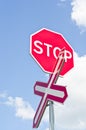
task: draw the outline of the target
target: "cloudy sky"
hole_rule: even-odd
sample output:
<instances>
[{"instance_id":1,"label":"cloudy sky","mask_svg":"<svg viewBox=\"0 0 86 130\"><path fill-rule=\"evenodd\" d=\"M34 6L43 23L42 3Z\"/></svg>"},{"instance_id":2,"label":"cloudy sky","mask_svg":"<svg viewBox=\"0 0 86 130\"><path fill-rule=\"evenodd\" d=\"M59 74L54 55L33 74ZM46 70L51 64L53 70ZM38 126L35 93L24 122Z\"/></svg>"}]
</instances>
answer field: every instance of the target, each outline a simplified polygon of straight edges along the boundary
<instances>
[{"instance_id":1,"label":"cloudy sky","mask_svg":"<svg viewBox=\"0 0 86 130\"><path fill-rule=\"evenodd\" d=\"M86 130L86 72L86 68L85 70L86 64L86 0L42 0L44 1L36 0L37 1L29 0L14 1L8 0L1 0L0 3L0 129L3 130L32 130L33 118L36 111L38 105L41 99L41 97L34 95L33 88L36 81L40 81L47 82L49 77L47 73L43 72L41 69L31 56L30 53L30 35L42 28L46 28L62 34L72 47L74 50L74 68L67 73L63 78L59 78L57 84L66 85L68 93L68 97L64 104L60 104L54 101L55 125L55 130ZM38 129L39 130L49 130L48 110L48 106Z\"/></svg>"}]
</instances>

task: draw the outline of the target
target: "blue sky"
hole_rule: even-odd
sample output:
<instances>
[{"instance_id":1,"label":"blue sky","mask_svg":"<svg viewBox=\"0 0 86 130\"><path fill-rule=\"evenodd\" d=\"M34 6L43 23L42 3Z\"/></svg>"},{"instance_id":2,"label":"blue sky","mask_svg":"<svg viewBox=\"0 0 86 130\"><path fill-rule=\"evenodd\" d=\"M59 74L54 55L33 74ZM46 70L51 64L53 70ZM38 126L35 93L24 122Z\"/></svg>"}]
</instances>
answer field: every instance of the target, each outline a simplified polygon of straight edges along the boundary
<instances>
[{"instance_id":1,"label":"blue sky","mask_svg":"<svg viewBox=\"0 0 86 130\"><path fill-rule=\"evenodd\" d=\"M30 35L42 28L46 28L63 34L74 50L75 66L59 83L67 84L68 88L69 97L66 102L62 106L55 102L55 112L57 113L55 117L56 120L55 125L55 129L66 130L71 129L82 130L86 130L86 117L85 113L86 107L86 98L85 94L86 88L86 76L85 72L86 62L86 8L86 0L42 0L44 1L36 0L37 1L29 0L17 0L13 1L9 0L1 0L0 3L0 129L5 130L28 130L32 130L33 117L38 105L41 98L36 95L34 95L33 88L34 85L37 80L47 82L48 78L47 74L41 70L41 69L30 55ZM38 130L48 130L49 125L48 124L48 108L45 113L44 118L39 126Z\"/></svg>"}]
</instances>

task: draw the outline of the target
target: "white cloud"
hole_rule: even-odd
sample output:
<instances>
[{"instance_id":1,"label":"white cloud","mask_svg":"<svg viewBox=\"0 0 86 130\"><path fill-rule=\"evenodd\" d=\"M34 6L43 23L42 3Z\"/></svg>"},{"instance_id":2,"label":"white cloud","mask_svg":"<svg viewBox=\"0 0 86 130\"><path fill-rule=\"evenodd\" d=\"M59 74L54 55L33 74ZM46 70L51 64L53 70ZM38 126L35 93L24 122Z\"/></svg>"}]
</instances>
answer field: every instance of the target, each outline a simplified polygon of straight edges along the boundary
<instances>
[{"instance_id":1,"label":"white cloud","mask_svg":"<svg viewBox=\"0 0 86 130\"><path fill-rule=\"evenodd\" d=\"M59 80L58 83L59 84L63 85L67 85L67 89L69 97L67 99L64 104L64 105L59 104L55 103L55 113L56 123L58 123L58 125L57 127L56 125L57 129L59 125L59 127L62 127L68 129L74 130L75 129L77 130L82 129L86 129L86 56L80 57L76 54L75 55L75 67L68 73L64 76L64 78Z\"/></svg>"},{"instance_id":2,"label":"white cloud","mask_svg":"<svg viewBox=\"0 0 86 130\"><path fill-rule=\"evenodd\" d=\"M36 109L34 112L34 110L30 104L29 102L25 101L24 101L22 97L16 97L8 96L8 95L4 93L0 93L0 105L4 105L9 107L13 107L13 108L15 111L15 116L26 120L26 119L29 120L33 120L35 113ZM48 110L47 107L43 117L42 121L47 122L48 120Z\"/></svg>"},{"instance_id":3,"label":"white cloud","mask_svg":"<svg viewBox=\"0 0 86 130\"><path fill-rule=\"evenodd\" d=\"M33 109L29 103L23 100L24 99L20 97L16 97L14 98L10 96L9 96L7 101L5 103L6 105L11 106L15 108L15 114L16 116L21 118L24 119L33 119L34 115L34 113L35 113Z\"/></svg>"},{"instance_id":4,"label":"white cloud","mask_svg":"<svg viewBox=\"0 0 86 130\"><path fill-rule=\"evenodd\" d=\"M72 9L71 16L72 20L76 22L76 24L80 27L86 27L86 0L72 0L71 5L72 5Z\"/></svg>"},{"instance_id":5,"label":"white cloud","mask_svg":"<svg viewBox=\"0 0 86 130\"><path fill-rule=\"evenodd\" d=\"M15 111L15 116L17 117L21 117L19 118L25 119L32 120L34 116L35 112L29 102L25 101L24 101L22 97L15 97L13 98L12 96L8 96L8 95L4 93L0 93L0 105L4 105L9 107L13 107L13 108Z\"/></svg>"}]
</instances>

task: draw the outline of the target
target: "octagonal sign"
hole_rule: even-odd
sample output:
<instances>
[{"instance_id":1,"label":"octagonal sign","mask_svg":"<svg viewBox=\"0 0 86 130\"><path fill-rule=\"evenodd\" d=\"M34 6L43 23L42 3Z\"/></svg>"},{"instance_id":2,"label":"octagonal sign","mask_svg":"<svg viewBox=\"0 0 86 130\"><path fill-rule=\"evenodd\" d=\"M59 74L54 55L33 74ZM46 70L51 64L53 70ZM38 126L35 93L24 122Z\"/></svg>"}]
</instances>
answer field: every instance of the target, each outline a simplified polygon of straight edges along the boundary
<instances>
[{"instance_id":1,"label":"octagonal sign","mask_svg":"<svg viewBox=\"0 0 86 130\"><path fill-rule=\"evenodd\" d=\"M65 47L65 63L63 68L60 74L61 75L63 75L69 71L69 70L73 68L74 64L73 59L73 50L72 48L62 35L62 34L55 32L44 28L35 33L30 36L30 53L31 55L39 65L44 71L49 73L53 73L53 71L55 64L56 60L58 56L59 51Z\"/></svg>"}]
</instances>

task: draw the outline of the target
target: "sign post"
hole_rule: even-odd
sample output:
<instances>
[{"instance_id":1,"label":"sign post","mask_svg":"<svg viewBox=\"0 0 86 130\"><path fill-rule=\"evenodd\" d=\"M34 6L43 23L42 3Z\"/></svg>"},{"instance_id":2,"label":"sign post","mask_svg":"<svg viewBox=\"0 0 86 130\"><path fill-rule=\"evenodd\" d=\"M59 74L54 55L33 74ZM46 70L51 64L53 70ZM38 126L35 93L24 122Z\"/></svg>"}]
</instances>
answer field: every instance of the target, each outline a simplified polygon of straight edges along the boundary
<instances>
[{"instance_id":1,"label":"sign post","mask_svg":"<svg viewBox=\"0 0 86 130\"><path fill-rule=\"evenodd\" d=\"M49 101L49 130L54 130L54 107L53 104L54 106L53 101ZM64 62L63 62L59 71L59 75L61 71L64 64ZM65 62L65 57L64 60Z\"/></svg>"},{"instance_id":2,"label":"sign post","mask_svg":"<svg viewBox=\"0 0 86 130\"><path fill-rule=\"evenodd\" d=\"M54 110L53 101L49 101L49 130L54 130Z\"/></svg>"}]
</instances>

